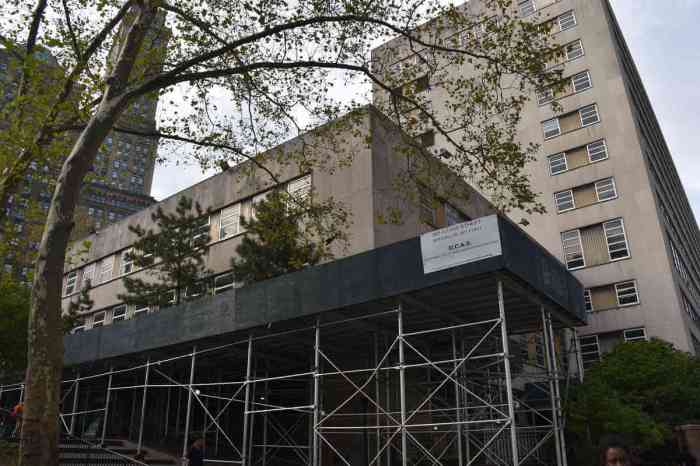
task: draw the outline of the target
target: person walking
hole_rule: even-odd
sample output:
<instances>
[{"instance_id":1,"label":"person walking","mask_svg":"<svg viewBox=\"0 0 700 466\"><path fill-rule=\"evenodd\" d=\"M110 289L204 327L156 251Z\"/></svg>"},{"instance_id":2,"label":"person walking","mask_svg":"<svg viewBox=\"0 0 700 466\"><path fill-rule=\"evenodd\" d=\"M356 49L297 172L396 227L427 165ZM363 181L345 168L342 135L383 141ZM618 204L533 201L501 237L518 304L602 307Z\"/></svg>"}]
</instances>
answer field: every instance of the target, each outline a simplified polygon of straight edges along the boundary
<instances>
[{"instance_id":1,"label":"person walking","mask_svg":"<svg viewBox=\"0 0 700 466\"><path fill-rule=\"evenodd\" d=\"M198 437L193 442L187 455L188 462L188 466L204 466L204 438Z\"/></svg>"}]
</instances>

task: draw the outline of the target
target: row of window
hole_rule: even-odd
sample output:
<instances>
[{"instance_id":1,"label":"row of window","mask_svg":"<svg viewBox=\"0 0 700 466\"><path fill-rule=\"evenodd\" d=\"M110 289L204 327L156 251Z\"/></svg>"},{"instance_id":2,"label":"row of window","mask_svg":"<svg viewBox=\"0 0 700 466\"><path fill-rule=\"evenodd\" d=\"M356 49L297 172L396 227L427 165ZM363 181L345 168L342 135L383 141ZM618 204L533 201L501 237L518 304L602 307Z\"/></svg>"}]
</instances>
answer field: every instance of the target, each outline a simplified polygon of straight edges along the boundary
<instances>
[{"instance_id":1,"label":"row of window","mask_svg":"<svg viewBox=\"0 0 700 466\"><path fill-rule=\"evenodd\" d=\"M636 281L632 280L613 284L584 289L584 304L586 312L591 312L607 310L639 304L640 301Z\"/></svg>"},{"instance_id":2,"label":"row of window","mask_svg":"<svg viewBox=\"0 0 700 466\"><path fill-rule=\"evenodd\" d=\"M558 192L554 193L555 205L558 213L561 213L578 208L614 199L618 196L614 178L610 177L595 182Z\"/></svg>"},{"instance_id":3,"label":"row of window","mask_svg":"<svg viewBox=\"0 0 700 466\"><path fill-rule=\"evenodd\" d=\"M563 88L557 92L551 87L545 88L537 93L537 100L539 105L541 106L551 102L556 99L569 95L580 93L593 87L589 71L585 71L576 74L566 79Z\"/></svg>"},{"instance_id":4,"label":"row of window","mask_svg":"<svg viewBox=\"0 0 700 466\"><path fill-rule=\"evenodd\" d=\"M560 116L542 122L542 127L545 140L551 139L559 136L565 133L600 123L600 118L596 104L592 104L581 108L579 110Z\"/></svg>"},{"instance_id":5,"label":"row of window","mask_svg":"<svg viewBox=\"0 0 700 466\"><path fill-rule=\"evenodd\" d=\"M605 222L561 233L564 261L570 271L587 266L599 265L605 263L628 258L630 254L623 219L619 218Z\"/></svg>"},{"instance_id":6,"label":"row of window","mask_svg":"<svg viewBox=\"0 0 700 466\"><path fill-rule=\"evenodd\" d=\"M588 369L596 363L600 361L601 357L601 352L598 335L579 336L579 345L581 358L584 369ZM646 329L642 327L640 328L636 328L623 330L622 335L623 342L647 341Z\"/></svg>"},{"instance_id":7,"label":"row of window","mask_svg":"<svg viewBox=\"0 0 700 466\"><path fill-rule=\"evenodd\" d=\"M96 263L89 264L81 269L73 270L66 275L64 290L64 295L69 295L78 291L77 282L79 270L82 270L81 287L87 286L88 280L93 285L107 282L113 278L116 254L102 259L96 271ZM223 240L243 232L240 220L242 201L222 209L219 213L218 240ZM288 193L298 199L304 199L311 193L311 175L307 175L289 182L286 187ZM196 242L208 237L211 227L211 216L204 216L192 236L192 241ZM124 275L135 271L133 262L130 257L131 249L127 249L118 254L121 256L119 274ZM253 197L250 207L250 216L255 218L255 205L266 197L270 191L266 191Z\"/></svg>"}]
</instances>

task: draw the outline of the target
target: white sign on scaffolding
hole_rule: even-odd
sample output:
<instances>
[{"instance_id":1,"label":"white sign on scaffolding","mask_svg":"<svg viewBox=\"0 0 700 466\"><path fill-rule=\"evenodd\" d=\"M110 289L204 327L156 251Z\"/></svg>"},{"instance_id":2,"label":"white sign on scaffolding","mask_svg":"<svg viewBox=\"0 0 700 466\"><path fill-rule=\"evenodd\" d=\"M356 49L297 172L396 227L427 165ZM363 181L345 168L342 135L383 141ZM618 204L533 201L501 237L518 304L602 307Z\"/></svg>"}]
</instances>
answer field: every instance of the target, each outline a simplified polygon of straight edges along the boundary
<instances>
[{"instance_id":1,"label":"white sign on scaffolding","mask_svg":"<svg viewBox=\"0 0 700 466\"><path fill-rule=\"evenodd\" d=\"M421 248L424 274L430 273L501 255L502 251L498 226L498 219L496 215L491 215L430 232L421 236Z\"/></svg>"}]
</instances>

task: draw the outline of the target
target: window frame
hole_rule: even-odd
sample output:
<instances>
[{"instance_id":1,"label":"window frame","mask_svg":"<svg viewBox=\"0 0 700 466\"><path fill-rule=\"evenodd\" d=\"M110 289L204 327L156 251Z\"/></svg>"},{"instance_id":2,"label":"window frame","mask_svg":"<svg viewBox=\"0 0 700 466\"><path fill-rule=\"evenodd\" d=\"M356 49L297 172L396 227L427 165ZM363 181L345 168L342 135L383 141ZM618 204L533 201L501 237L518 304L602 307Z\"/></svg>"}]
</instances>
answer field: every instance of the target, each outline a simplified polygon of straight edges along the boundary
<instances>
[{"instance_id":1,"label":"window frame","mask_svg":"<svg viewBox=\"0 0 700 466\"><path fill-rule=\"evenodd\" d=\"M591 290L589 289L584 289L584 308L586 312L591 313L595 311L593 304Z\"/></svg>"},{"instance_id":2,"label":"window frame","mask_svg":"<svg viewBox=\"0 0 700 466\"><path fill-rule=\"evenodd\" d=\"M647 341L648 337L647 336L645 327L637 327L639 328L625 329L623 331L623 338L625 342ZM628 334L630 332L638 332L640 331L642 332L642 336L629 337Z\"/></svg>"},{"instance_id":3,"label":"window frame","mask_svg":"<svg viewBox=\"0 0 700 466\"><path fill-rule=\"evenodd\" d=\"M631 256L628 239L626 234L626 230L624 225L624 221L621 217L619 218L613 219L602 223L603 231L605 238L608 251L608 256L611 262L627 259ZM620 240L616 240L611 244L609 236L619 236L620 232L613 235L608 234L609 229L608 225L610 225L619 221L619 227L621 231L622 238L624 242L626 253L625 257L612 257L611 246L615 246L619 244L622 244ZM617 228L616 226L611 228Z\"/></svg>"},{"instance_id":4,"label":"window frame","mask_svg":"<svg viewBox=\"0 0 700 466\"><path fill-rule=\"evenodd\" d=\"M614 288L616 297L617 307L625 307L637 305L640 303L639 292L636 280L628 280L630 281L619 282L614 284ZM635 302L623 303L621 301L621 293L625 298L629 293L630 288L634 290ZM626 287L621 292L620 288ZM631 288L628 286L631 285Z\"/></svg>"},{"instance_id":5,"label":"window frame","mask_svg":"<svg viewBox=\"0 0 700 466\"><path fill-rule=\"evenodd\" d=\"M580 38L578 39L563 45L566 59L566 62L572 61L580 58L584 56L585 56L585 50L583 46L582 40ZM569 56L569 47L573 46L574 44L578 44L579 46L580 51L580 55L573 57L573 58Z\"/></svg>"},{"instance_id":6,"label":"window frame","mask_svg":"<svg viewBox=\"0 0 700 466\"><path fill-rule=\"evenodd\" d=\"M66 283L64 287L64 296L70 295L74 293L78 290L78 270L76 269L66 274Z\"/></svg>"},{"instance_id":7,"label":"window frame","mask_svg":"<svg viewBox=\"0 0 700 466\"><path fill-rule=\"evenodd\" d=\"M583 92L593 87L592 79L589 71L588 70L581 72L577 73L571 76L571 82L573 93L576 94ZM585 75L588 86L581 89L577 89L576 85L577 77L582 77L580 76Z\"/></svg>"},{"instance_id":8,"label":"window frame","mask_svg":"<svg viewBox=\"0 0 700 466\"><path fill-rule=\"evenodd\" d=\"M555 176L561 173L563 173L569 170L567 157L566 152L562 152L548 156L548 161L550 176ZM556 157L557 157L560 156L563 158L564 165L564 169L560 171L554 172L553 173L552 166L552 160Z\"/></svg>"},{"instance_id":9,"label":"window frame","mask_svg":"<svg viewBox=\"0 0 700 466\"><path fill-rule=\"evenodd\" d=\"M107 324L105 323L106 317L106 311L99 311L94 314L93 314L92 318L91 329L102 327L103 327ZM102 317L100 321L96 321L96 317L100 315L101 313Z\"/></svg>"},{"instance_id":10,"label":"window frame","mask_svg":"<svg viewBox=\"0 0 700 466\"><path fill-rule=\"evenodd\" d=\"M595 188L597 202L604 202L616 199L618 198L618 193L614 177L610 177L600 180L596 181L594 184L594 190ZM610 182L610 187L605 190L604 192L612 191L612 196L604 198L601 198L600 193L599 186L603 183L607 183L605 182Z\"/></svg>"},{"instance_id":11,"label":"window frame","mask_svg":"<svg viewBox=\"0 0 700 466\"><path fill-rule=\"evenodd\" d=\"M578 25L576 16L574 11L573 9L559 15L556 20L557 20L557 24L559 27L559 32L563 32L563 31L571 29L577 26ZM562 18L570 14L573 19L573 24L567 27L563 28L562 25Z\"/></svg>"},{"instance_id":12,"label":"window frame","mask_svg":"<svg viewBox=\"0 0 700 466\"><path fill-rule=\"evenodd\" d=\"M311 174L308 174L288 182L286 188L287 193L292 197L296 199L305 200L311 195L312 187L312 179ZM300 191L301 193L300 198L299 195Z\"/></svg>"},{"instance_id":13,"label":"window frame","mask_svg":"<svg viewBox=\"0 0 700 466\"><path fill-rule=\"evenodd\" d=\"M546 140L552 139L561 135L562 133L561 128L560 121L559 117L555 117L541 122L544 138ZM556 122L556 129L557 133L548 136L548 131L546 125L550 122Z\"/></svg>"},{"instance_id":14,"label":"window frame","mask_svg":"<svg viewBox=\"0 0 700 466\"><path fill-rule=\"evenodd\" d=\"M219 231L218 235L220 240L226 239L238 235L241 231L241 207L242 203L238 202L220 210L219 215ZM225 235L225 228L234 225L234 222L228 223L224 226L224 220L226 217L227 221L235 218L235 231ZM238 214L234 213L225 216L224 213L229 210L235 212L236 210Z\"/></svg>"},{"instance_id":15,"label":"window frame","mask_svg":"<svg viewBox=\"0 0 700 466\"><path fill-rule=\"evenodd\" d=\"M596 103L587 105L578 109L579 119L581 124L581 128L592 126L601 122L599 111ZM594 110L595 116L595 121L588 123L584 123L584 118L583 111L589 109Z\"/></svg>"},{"instance_id":16,"label":"window frame","mask_svg":"<svg viewBox=\"0 0 700 466\"><path fill-rule=\"evenodd\" d=\"M572 210L576 209L574 193L572 189L568 189L560 191L554 193L554 199L556 210L557 208L557 213L563 213ZM565 201L568 206L569 203L571 207L561 208L560 198L557 196L566 194L568 192L568 201L569 202Z\"/></svg>"},{"instance_id":17,"label":"window frame","mask_svg":"<svg viewBox=\"0 0 700 466\"><path fill-rule=\"evenodd\" d=\"M554 91L551 87L546 87L537 91L537 101L539 106L542 106L555 100Z\"/></svg>"},{"instance_id":18,"label":"window frame","mask_svg":"<svg viewBox=\"0 0 700 466\"><path fill-rule=\"evenodd\" d=\"M136 318L142 315L144 315L150 312L150 306L148 305L142 305L144 304L138 305L139 304L135 305L134 310L132 314L132 318Z\"/></svg>"},{"instance_id":19,"label":"window frame","mask_svg":"<svg viewBox=\"0 0 700 466\"><path fill-rule=\"evenodd\" d=\"M197 245L199 239L208 236L211 241L211 215L205 215L195 220L195 224L193 228L193 233L190 239L191 244ZM205 218L206 218L206 223L198 223ZM210 242L208 241L204 243L200 246L204 246Z\"/></svg>"},{"instance_id":20,"label":"window frame","mask_svg":"<svg viewBox=\"0 0 700 466\"><path fill-rule=\"evenodd\" d=\"M129 259L128 256L133 253L133 248L128 248L120 253L120 277L131 273L137 270L133 258Z\"/></svg>"},{"instance_id":21,"label":"window frame","mask_svg":"<svg viewBox=\"0 0 700 466\"><path fill-rule=\"evenodd\" d=\"M592 365L600 361L601 359L600 344L598 335L588 335L584 336L578 336L578 344L580 352L581 361L583 365L583 370L588 369ZM595 360L586 360L585 357L590 355L596 355ZM595 349L591 351L586 351L590 347L594 347Z\"/></svg>"},{"instance_id":22,"label":"window frame","mask_svg":"<svg viewBox=\"0 0 700 466\"><path fill-rule=\"evenodd\" d=\"M590 143L586 144L586 150L588 157L589 163L591 164L606 160L609 158L609 154L607 144L604 138ZM590 146L601 143L604 149L603 153L605 154L605 157L594 160L593 161Z\"/></svg>"},{"instance_id":23,"label":"window frame","mask_svg":"<svg viewBox=\"0 0 700 466\"><path fill-rule=\"evenodd\" d=\"M561 233L562 246L563 250L564 258L564 262L568 270L575 270L583 268L586 266L585 255L583 248L580 231L580 229L571 229L573 230L568 230ZM568 257L572 254L568 252L567 253L567 249L571 249L571 247L566 245L566 241L572 241L575 239L573 238L564 239L564 235L576 232L576 238L578 245L578 249L580 257L581 265L573 267L569 265L571 261Z\"/></svg>"},{"instance_id":24,"label":"window frame","mask_svg":"<svg viewBox=\"0 0 700 466\"><path fill-rule=\"evenodd\" d=\"M212 291L214 295L219 294L228 290L234 288L235 283L232 272L228 272L214 277L213 282L213 286ZM225 277L230 277L231 280L231 284L226 284L222 286L218 286L217 283L218 280Z\"/></svg>"},{"instance_id":25,"label":"window frame","mask_svg":"<svg viewBox=\"0 0 700 466\"><path fill-rule=\"evenodd\" d=\"M103 258L100 264L99 277L100 279L99 284L105 283L113 278L115 257L116 256L112 255L105 258ZM104 267L109 264L109 268L107 271Z\"/></svg>"},{"instance_id":26,"label":"window frame","mask_svg":"<svg viewBox=\"0 0 700 466\"><path fill-rule=\"evenodd\" d=\"M128 309L126 304L119 304L121 305L114 306L111 311L111 323L118 321L128 320L126 319L128 318L127 313ZM124 313L118 316L115 315L117 311L121 311L122 309Z\"/></svg>"}]
</instances>

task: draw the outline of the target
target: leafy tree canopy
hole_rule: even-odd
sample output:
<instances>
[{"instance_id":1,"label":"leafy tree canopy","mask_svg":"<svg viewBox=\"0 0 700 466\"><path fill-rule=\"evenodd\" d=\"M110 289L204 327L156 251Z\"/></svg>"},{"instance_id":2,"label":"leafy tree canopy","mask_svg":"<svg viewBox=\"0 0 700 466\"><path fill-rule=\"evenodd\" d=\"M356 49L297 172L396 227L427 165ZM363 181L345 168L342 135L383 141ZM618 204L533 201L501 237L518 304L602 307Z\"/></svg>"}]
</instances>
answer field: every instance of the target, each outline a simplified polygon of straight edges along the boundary
<instances>
[{"instance_id":1,"label":"leafy tree canopy","mask_svg":"<svg viewBox=\"0 0 700 466\"><path fill-rule=\"evenodd\" d=\"M631 437L635 444L646 448L659 447L669 440L674 426L692 421L700 420L700 360L684 352L676 350L669 344L657 339L645 342L620 343L614 350L603 357L602 361L586 371L584 382L575 388L568 410L569 428L583 441L587 440L596 445L603 436L612 432L623 433Z\"/></svg>"}]
</instances>

